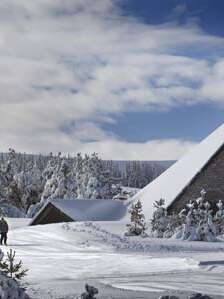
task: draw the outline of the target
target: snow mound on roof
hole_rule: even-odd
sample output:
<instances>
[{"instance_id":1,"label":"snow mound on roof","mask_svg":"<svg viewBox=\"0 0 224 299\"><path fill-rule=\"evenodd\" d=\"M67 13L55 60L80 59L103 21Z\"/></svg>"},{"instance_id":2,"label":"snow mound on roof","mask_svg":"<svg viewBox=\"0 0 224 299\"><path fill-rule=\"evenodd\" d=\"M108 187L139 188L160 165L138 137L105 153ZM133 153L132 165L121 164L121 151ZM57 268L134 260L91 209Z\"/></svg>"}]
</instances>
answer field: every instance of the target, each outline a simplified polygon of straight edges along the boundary
<instances>
[{"instance_id":1,"label":"snow mound on roof","mask_svg":"<svg viewBox=\"0 0 224 299\"><path fill-rule=\"evenodd\" d=\"M61 211L66 214L71 218L77 221L108 221L119 220L125 215L126 211L126 207L124 203L119 201L111 200L74 200L57 199L50 201L50 202Z\"/></svg>"},{"instance_id":2,"label":"snow mound on roof","mask_svg":"<svg viewBox=\"0 0 224 299\"><path fill-rule=\"evenodd\" d=\"M210 135L199 144L194 147L187 155L182 158L156 179L149 184L134 196L131 201L141 200L143 207L143 212L147 218L152 217L153 209L153 203L163 197L166 201L168 207L175 199L202 169L207 163L221 148L224 144L224 123Z\"/></svg>"}]
</instances>

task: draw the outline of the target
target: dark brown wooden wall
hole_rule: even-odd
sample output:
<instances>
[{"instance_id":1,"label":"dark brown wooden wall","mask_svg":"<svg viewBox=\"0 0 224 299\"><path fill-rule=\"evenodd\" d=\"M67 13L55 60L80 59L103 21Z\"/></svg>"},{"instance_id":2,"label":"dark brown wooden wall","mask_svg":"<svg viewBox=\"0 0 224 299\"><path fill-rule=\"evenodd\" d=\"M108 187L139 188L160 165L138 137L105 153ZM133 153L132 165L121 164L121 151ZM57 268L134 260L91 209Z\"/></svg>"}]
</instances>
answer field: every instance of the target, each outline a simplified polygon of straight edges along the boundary
<instances>
[{"instance_id":1,"label":"dark brown wooden wall","mask_svg":"<svg viewBox=\"0 0 224 299\"><path fill-rule=\"evenodd\" d=\"M45 208L37 217L32 223L31 225L48 224L53 223L68 222L75 221L62 212L53 205L50 202Z\"/></svg>"},{"instance_id":2,"label":"dark brown wooden wall","mask_svg":"<svg viewBox=\"0 0 224 299\"><path fill-rule=\"evenodd\" d=\"M184 190L176 199L173 203L168 209L171 213L172 211L176 212L185 207L186 203L190 200L196 199L196 198L200 197L200 192L203 188L207 191L206 198L208 200L215 206L215 203L220 199L224 200L224 145L218 152L207 164L202 170Z\"/></svg>"}]
</instances>

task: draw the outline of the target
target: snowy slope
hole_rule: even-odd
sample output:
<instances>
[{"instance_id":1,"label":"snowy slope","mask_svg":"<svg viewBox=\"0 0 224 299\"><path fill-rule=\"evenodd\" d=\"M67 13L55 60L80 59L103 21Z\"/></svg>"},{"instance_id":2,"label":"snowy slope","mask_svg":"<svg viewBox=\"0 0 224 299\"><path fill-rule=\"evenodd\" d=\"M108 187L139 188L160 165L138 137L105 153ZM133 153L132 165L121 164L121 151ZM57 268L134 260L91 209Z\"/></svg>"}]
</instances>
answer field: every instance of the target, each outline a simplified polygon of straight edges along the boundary
<instances>
[{"instance_id":1,"label":"snowy slope","mask_svg":"<svg viewBox=\"0 0 224 299\"><path fill-rule=\"evenodd\" d=\"M189 153L177 162L152 182L135 195L131 200L141 200L143 205L143 210L145 214L148 218L152 216L153 210L153 202L162 198L164 198L168 207L172 202L183 190L191 181L195 176L204 166L210 159L224 144L224 123L216 130L199 144L192 149Z\"/></svg>"},{"instance_id":2,"label":"snowy slope","mask_svg":"<svg viewBox=\"0 0 224 299\"><path fill-rule=\"evenodd\" d=\"M107 289L111 285L118 287L137 290L141 288L148 291L162 289L185 289L199 291L214 294L224 294L223 280L224 274L222 263L224 259L224 242L218 242L187 242L183 241L135 237L131 238L124 237L125 225L118 221L110 222L79 222L34 226L26 226L27 220L8 219L10 228L9 233L8 247L1 246L5 253L11 248L15 250L17 258L22 260L25 268L29 269L28 275L24 279L31 297L37 299L48 299L75 298L83 289L84 283L89 281L93 286L100 281L100 298L151 298L150 296L140 297L117 296L114 288L112 295L107 297L101 296L101 291L104 284ZM220 259L219 269L210 271L206 269L200 270L198 261L204 260L204 264L209 265L208 261ZM193 274L194 278L188 283ZM166 276L167 280L160 280ZM171 274L174 278L170 279Z\"/></svg>"}]
</instances>

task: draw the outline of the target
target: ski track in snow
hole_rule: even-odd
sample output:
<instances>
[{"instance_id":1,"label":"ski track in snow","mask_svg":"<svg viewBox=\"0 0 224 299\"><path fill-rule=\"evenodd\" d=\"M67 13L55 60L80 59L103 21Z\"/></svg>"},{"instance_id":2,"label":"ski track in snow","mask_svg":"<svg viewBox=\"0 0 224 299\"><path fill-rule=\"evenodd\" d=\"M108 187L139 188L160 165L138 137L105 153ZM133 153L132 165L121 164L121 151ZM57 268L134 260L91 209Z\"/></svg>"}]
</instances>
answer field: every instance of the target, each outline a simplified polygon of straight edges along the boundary
<instances>
[{"instance_id":1,"label":"ski track in snow","mask_svg":"<svg viewBox=\"0 0 224 299\"><path fill-rule=\"evenodd\" d=\"M67 223L63 225L64 229L76 232L82 232L87 233L93 235L100 241L104 244L110 246L119 251L138 252L145 253L149 253L153 254L158 252L167 254L177 252L181 254L185 252L206 252L217 251L224 252L224 243L222 242L213 243L205 242L197 242L181 241L173 239L165 240L163 239L135 237L125 237L120 234L116 234L102 228L102 225L100 225L95 222L86 222L84 223ZM125 231L125 224L122 230Z\"/></svg>"},{"instance_id":2,"label":"ski track in snow","mask_svg":"<svg viewBox=\"0 0 224 299\"><path fill-rule=\"evenodd\" d=\"M9 247L2 247L5 252L10 248L15 249L18 257L22 259L25 267L30 268L28 275L24 281L28 286L29 293L36 299L60 299L65 298L69 299L82 292L85 281L97 285L103 294L98 298L126 298L127 292L133 298L142 298L144 291L150 291L179 290L183 288L189 291L196 290L214 294L224 294L223 281L224 242L211 243L153 239L149 238L132 238L124 237L125 225L118 222L90 222L57 224L38 226L24 226L23 221L9 219L11 229L9 235ZM141 291L138 295L124 291L119 289ZM207 282L207 288L203 282ZM201 260L201 267L198 265ZM216 264L212 261L216 260Z\"/></svg>"}]
</instances>

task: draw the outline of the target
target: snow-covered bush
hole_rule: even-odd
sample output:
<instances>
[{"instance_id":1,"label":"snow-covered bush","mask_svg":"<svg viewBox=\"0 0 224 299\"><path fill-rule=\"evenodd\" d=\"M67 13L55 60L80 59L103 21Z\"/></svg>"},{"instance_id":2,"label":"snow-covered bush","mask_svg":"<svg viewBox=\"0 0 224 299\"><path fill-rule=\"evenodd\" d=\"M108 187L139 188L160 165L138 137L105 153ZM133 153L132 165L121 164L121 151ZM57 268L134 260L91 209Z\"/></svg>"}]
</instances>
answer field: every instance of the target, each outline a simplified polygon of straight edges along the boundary
<instances>
[{"instance_id":1,"label":"snow-covered bush","mask_svg":"<svg viewBox=\"0 0 224 299\"><path fill-rule=\"evenodd\" d=\"M217 234L219 235L224 234L224 206L222 201L220 199L216 205L218 210L217 211L214 217L215 224L216 226Z\"/></svg>"},{"instance_id":2,"label":"snow-covered bush","mask_svg":"<svg viewBox=\"0 0 224 299\"><path fill-rule=\"evenodd\" d=\"M30 297L25 293L25 289L20 286L16 280L9 278L3 274L1 272L0 274L0 298L3 299L30 299Z\"/></svg>"},{"instance_id":3,"label":"snow-covered bush","mask_svg":"<svg viewBox=\"0 0 224 299\"><path fill-rule=\"evenodd\" d=\"M211 299L213 298L207 295L204 295L200 293L196 293L192 295L188 298L191 299ZM158 298L160 299L179 299L179 297L172 295L163 295Z\"/></svg>"},{"instance_id":4,"label":"snow-covered bush","mask_svg":"<svg viewBox=\"0 0 224 299\"><path fill-rule=\"evenodd\" d=\"M204 294L198 293L196 293L192 295L188 298L191 299L211 299L213 298L209 296Z\"/></svg>"},{"instance_id":5,"label":"snow-covered bush","mask_svg":"<svg viewBox=\"0 0 224 299\"><path fill-rule=\"evenodd\" d=\"M99 292L98 289L94 287L87 284L85 286L85 292L81 294L82 295L77 298L78 299L96 299L95 294L96 296Z\"/></svg>"},{"instance_id":6,"label":"snow-covered bush","mask_svg":"<svg viewBox=\"0 0 224 299\"><path fill-rule=\"evenodd\" d=\"M165 207L165 201L164 199L160 199L160 200L155 202L154 205L155 211L154 209L153 216L151 222L151 226L152 236L158 238L169 238L173 236L176 232L178 227L181 226L182 222L182 216L179 214L171 213L173 214L168 214L167 210Z\"/></svg>"},{"instance_id":7,"label":"snow-covered bush","mask_svg":"<svg viewBox=\"0 0 224 299\"><path fill-rule=\"evenodd\" d=\"M210 208L212 207L209 202L205 201L205 195L206 193L203 189L201 192L201 196L193 202L191 201L187 204L186 215L184 222L182 226L176 235L176 237L183 240L196 241L212 241L212 242L217 240L216 236L217 234L216 227L213 221L213 212Z\"/></svg>"},{"instance_id":8,"label":"snow-covered bush","mask_svg":"<svg viewBox=\"0 0 224 299\"><path fill-rule=\"evenodd\" d=\"M179 297L172 295L163 295L158 298L160 299L179 299Z\"/></svg>"},{"instance_id":9,"label":"snow-covered bush","mask_svg":"<svg viewBox=\"0 0 224 299\"><path fill-rule=\"evenodd\" d=\"M129 211L131 220L131 223L127 224L127 228L128 230L125 234L125 236L137 236L142 235L140 236L145 237L147 236L146 231L147 227L146 226L145 217L142 211L142 206L141 201L138 200L137 202L133 203Z\"/></svg>"},{"instance_id":10,"label":"snow-covered bush","mask_svg":"<svg viewBox=\"0 0 224 299\"><path fill-rule=\"evenodd\" d=\"M218 212L211 209L211 204L205 200L206 191L202 189L201 196L193 201L191 200L187 203L185 208L181 212L177 214L176 213L168 214L165 207L165 201L162 199L154 204L155 209L151 223L151 228L153 236L161 238L170 238L170 237L183 240L194 241L210 241L212 242L217 241L217 235L218 235L224 232L224 212L222 200L217 203Z\"/></svg>"}]
</instances>

